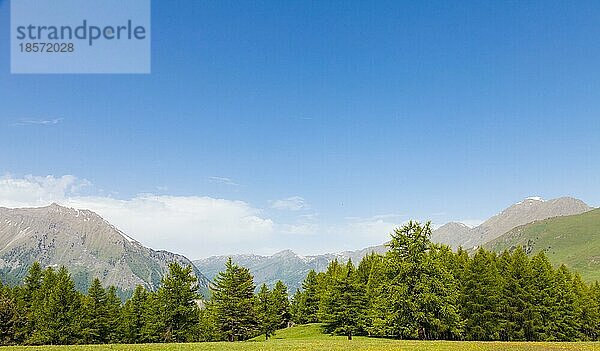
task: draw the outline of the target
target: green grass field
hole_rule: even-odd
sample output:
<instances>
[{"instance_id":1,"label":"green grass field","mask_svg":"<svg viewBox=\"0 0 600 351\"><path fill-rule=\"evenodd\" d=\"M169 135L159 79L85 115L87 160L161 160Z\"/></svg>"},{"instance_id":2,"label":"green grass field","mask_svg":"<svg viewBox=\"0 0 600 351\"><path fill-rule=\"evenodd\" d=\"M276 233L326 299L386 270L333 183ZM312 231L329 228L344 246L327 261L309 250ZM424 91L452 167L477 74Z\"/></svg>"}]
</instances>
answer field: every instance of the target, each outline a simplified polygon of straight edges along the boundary
<instances>
[{"instance_id":1,"label":"green grass field","mask_svg":"<svg viewBox=\"0 0 600 351\"><path fill-rule=\"evenodd\" d=\"M219 351L272 351L286 351L290 350L311 351L350 351L354 350L377 351L397 350L406 351L489 351L493 350L510 351L546 351L575 350L579 351L600 350L600 343L537 343L515 342L506 343L502 342L461 342L439 341L411 341L380 339L357 337L350 341L343 337L334 337L322 334L318 325L305 325L279 331L270 341L264 341L264 337L259 337L249 341L232 343L222 342L211 343L165 344L115 345L54 346L10 347L4 347L0 349L4 351L27 351L31 350L50 351L64 351L68 350L83 351L117 350L126 351L190 351L194 350Z\"/></svg>"}]
</instances>

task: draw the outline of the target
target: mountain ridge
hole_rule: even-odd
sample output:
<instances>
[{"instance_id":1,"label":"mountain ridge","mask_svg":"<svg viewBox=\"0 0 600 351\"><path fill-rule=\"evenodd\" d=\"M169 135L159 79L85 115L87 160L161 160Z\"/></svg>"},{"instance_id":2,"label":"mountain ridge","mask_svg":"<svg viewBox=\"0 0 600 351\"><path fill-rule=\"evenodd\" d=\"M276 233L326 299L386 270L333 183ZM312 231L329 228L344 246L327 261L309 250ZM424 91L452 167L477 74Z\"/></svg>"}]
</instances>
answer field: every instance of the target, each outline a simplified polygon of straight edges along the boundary
<instances>
[{"instance_id":1,"label":"mountain ridge","mask_svg":"<svg viewBox=\"0 0 600 351\"><path fill-rule=\"evenodd\" d=\"M572 197L561 197L544 201L541 197L529 197L506 208L497 214L489 218L478 226L468 229L456 227L451 228L446 227L449 223L433 231L432 236L432 241L447 244L456 249L460 246L466 249L471 249L482 245L502 235L515 227L536 221L556 217L580 214L592 210L592 208L582 201Z\"/></svg>"},{"instance_id":2,"label":"mountain ridge","mask_svg":"<svg viewBox=\"0 0 600 351\"><path fill-rule=\"evenodd\" d=\"M478 226L472 228L460 222L449 222L434 230L430 239L434 242L446 244L455 249L466 244L476 246L483 245L485 240L496 238L519 225L523 225L533 221L565 215L584 213L592 209L582 201L571 197L564 197L548 200L544 200L539 197L528 197L509 206L488 219ZM317 255L301 256L288 249L266 256L247 254L213 256L193 261L196 266L210 278L214 278L219 271L223 270L225 262L230 256L235 263L248 267L254 275L258 286L263 283L272 285L278 280L282 280L290 289L291 294L301 286L301 282L312 268L317 272L324 271L331 260L336 259L344 262L350 259L356 264L369 253L374 252L382 254L387 251L385 244L358 250Z\"/></svg>"},{"instance_id":3,"label":"mountain ridge","mask_svg":"<svg viewBox=\"0 0 600 351\"><path fill-rule=\"evenodd\" d=\"M43 266L64 266L69 269L80 290L85 290L94 277L98 277L105 286L113 285L123 291L132 291L138 284L154 291L168 269L168 263L175 262L185 265L192 264L202 290L206 292L209 282L185 256L162 250L154 250L146 247L114 226L93 211L69 208L54 203L48 206L25 208L10 208L0 207L0 276L3 280L19 283L33 262L38 261Z\"/></svg>"},{"instance_id":4,"label":"mountain ridge","mask_svg":"<svg viewBox=\"0 0 600 351\"><path fill-rule=\"evenodd\" d=\"M588 281L600 280L600 209L595 209L577 215L557 217L533 222L516 227L497 238L487 243L482 247L498 252L505 250L513 250L520 245L528 255L533 255L543 250L553 264L564 264L573 269Z\"/></svg>"}]
</instances>

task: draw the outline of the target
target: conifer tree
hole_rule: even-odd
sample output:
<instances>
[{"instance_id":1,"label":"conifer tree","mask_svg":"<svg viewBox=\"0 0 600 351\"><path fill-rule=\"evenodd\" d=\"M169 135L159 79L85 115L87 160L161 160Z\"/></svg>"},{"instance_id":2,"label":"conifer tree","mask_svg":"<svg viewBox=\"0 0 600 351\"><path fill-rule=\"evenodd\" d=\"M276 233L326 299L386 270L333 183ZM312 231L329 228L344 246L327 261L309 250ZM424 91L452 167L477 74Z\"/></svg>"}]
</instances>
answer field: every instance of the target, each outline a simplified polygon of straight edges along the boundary
<instances>
[{"instance_id":1,"label":"conifer tree","mask_svg":"<svg viewBox=\"0 0 600 351\"><path fill-rule=\"evenodd\" d=\"M354 335L363 330L363 325L365 314L365 292L363 287L359 282L356 275L356 271L350 259L342 272L338 272L335 266L336 274L332 277L333 281L331 286L324 295L320 312L325 325L325 331L332 334L346 335L349 341ZM331 263L337 267L337 260Z\"/></svg>"},{"instance_id":2,"label":"conifer tree","mask_svg":"<svg viewBox=\"0 0 600 351\"><path fill-rule=\"evenodd\" d=\"M384 259L380 254L373 253L364 257L359 264L356 274L358 283L364 287L365 301L364 330L369 335L375 335L380 328L380 326L375 324L375 322L382 319L376 317L377 310L374 306L381 288L385 281Z\"/></svg>"},{"instance_id":3,"label":"conifer tree","mask_svg":"<svg viewBox=\"0 0 600 351\"><path fill-rule=\"evenodd\" d=\"M221 334L229 341L244 340L254 335L257 328L257 324L254 307L254 291L255 287L252 276L247 268L241 267L232 263L230 257L226 263L225 271L219 273L215 279L211 300L209 306L214 314Z\"/></svg>"},{"instance_id":4,"label":"conifer tree","mask_svg":"<svg viewBox=\"0 0 600 351\"><path fill-rule=\"evenodd\" d=\"M122 341L122 336L120 332L121 301L117 295L116 289L114 286L110 286L106 292L106 323L108 330L106 337L106 342L111 343L118 343Z\"/></svg>"},{"instance_id":5,"label":"conifer tree","mask_svg":"<svg viewBox=\"0 0 600 351\"><path fill-rule=\"evenodd\" d=\"M0 280L0 345L10 345L15 342L17 333L16 329L18 326L16 322L18 313L15 295L12 289L7 286L3 286Z\"/></svg>"},{"instance_id":6,"label":"conifer tree","mask_svg":"<svg viewBox=\"0 0 600 351\"><path fill-rule=\"evenodd\" d=\"M435 254L436 247L428 240L431 234L430 222L422 226L416 222L411 221L400 229L395 230L389 245L390 249L386 255L386 272L387 280L378 294L374 324L380 327L378 331L381 335L395 335L405 338L431 339L458 334L461 330L460 317L456 307L459 294L454 277L447 268L443 266Z\"/></svg>"},{"instance_id":7,"label":"conifer tree","mask_svg":"<svg viewBox=\"0 0 600 351\"><path fill-rule=\"evenodd\" d=\"M161 286L157 292L157 297L163 325L161 332L162 339L167 342L184 342L193 338L193 333L198 323L198 306L195 300L199 299L197 279L192 273L192 266L183 267L174 261L169 266L169 273L161 282Z\"/></svg>"},{"instance_id":8,"label":"conifer tree","mask_svg":"<svg viewBox=\"0 0 600 351\"><path fill-rule=\"evenodd\" d=\"M30 319L30 330L27 334L25 343L34 345L47 344L51 343L50 328L49 330L50 323L54 316L51 313L49 309L49 302L50 296L56 284L56 273L52 267L47 267L42 273L41 283L37 289L31 289L36 292L33 293L28 315Z\"/></svg>"},{"instance_id":9,"label":"conifer tree","mask_svg":"<svg viewBox=\"0 0 600 351\"><path fill-rule=\"evenodd\" d=\"M291 318L290 309L290 304L288 296L288 290L286 285L280 280L276 282L276 283L271 293L271 298L274 311L276 319L276 328L279 329L286 328Z\"/></svg>"},{"instance_id":10,"label":"conifer tree","mask_svg":"<svg viewBox=\"0 0 600 351\"><path fill-rule=\"evenodd\" d=\"M74 283L66 268L63 265L57 272L54 280L54 284L51 288L42 312L43 316L42 318L45 323L44 332L44 343L49 344L59 344L64 345L76 343L81 337L81 324L82 320L81 299L80 293L76 291Z\"/></svg>"},{"instance_id":11,"label":"conifer tree","mask_svg":"<svg viewBox=\"0 0 600 351\"><path fill-rule=\"evenodd\" d=\"M531 261L531 286L533 317L533 339L540 341L551 338L551 332L548 327L551 323L551 314L554 307L556 291L554 277L554 270L543 250L533 257Z\"/></svg>"},{"instance_id":12,"label":"conifer tree","mask_svg":"<svg viewBox=\"0 0 600 351\"><path fill-rule=\"evenodd\" d=\"M466 265L463 277L463 294L461 300L461 311L465 321L465 326L466 338L469 340L497 340L499 337L500 298L499 294L502 287L500 277L496 265L494 254L483 249L479 249Z\"/></svg>"},{"instance_id":13,"label":"conifer tree","mask_svg":"<svg viewBox=\"0 0 600 351\"><path fill-rule=\"evenodd\" d=\"M105 343L108 339L109 328L107 312L107 301L106 292L102 286L99 279L95 278L92 283L84 300L84 312L85 316L82 331L83 341L86 343Z\"/></svg>"},{"instance_id":14,"label":"conifer tree","mask_svg":"<svg viewBox=\"0 0 600 351\"><path fill-rule=\"evenodd\" d=\"M256 296L255 306L259 329L260 333L265 335L265 340L268 340L270 336L274 334L278 326L277 313L277 309L273 302L274 301L272 292L268 289L267 285L263 283L260 290Z\"/></svg>"},{"instance_id":15,"label":"conifer tree","mask_svg":"<svg viewBox=\"0 0 600 351\"><path fill-rule=\"evenodd\" d=\"M141 329L141 338L142 342L152 343L165 342L164 331L167 329L165 320L163 316L164 307L163 303L156 292L148 292L144 300L143 309L143 320L144 322Z\"/></svg>"},{"instance_id":16,"label":"conifer tree","mask_svg":"<svg viewBox=\"0 0 600 351\"><path fill-rule=\"evenodd\" d=\"M127 300L121 310L120 324L119 329L124 343L139 343L143 341L143 336L142 332L144 325L144 310L148 292L139 284L134 291L130 299Z\"/></svg>"},{"instance_id":17,"label":"conifer tree","mask_svg":"<svg viewBox=\"0 0 600 351\"><path fill-rule=\"evenodd\" d=\"M301 324L310 323L315 323L319 321L318 314L320 301L319 292L319 285L316 272L314 270L310 270L302 284L302 288L303 290L300 296L294 300L297 305L297 322Z\"/></svg>"},{"instance_id":18,"label":"conifer tree","mask_svg":"<svg viewBox=\"0 0 600 351\"><path fill-rule=\"evenodd\" d=\"M293 323L302 324L304 319L302 315L301 314L301 304L303 304L304 295L298 288L292 297L290 303L290 309L291 319Z\"/></svg>"},{"instance_id":19,"label":"conifer tree","mask_svg":"<svg viewBox=\"0 0 600 351\"><path fill-rule=\"evenodd\" d=\"M565 265L561 265L555 273L556 297L550 320L550 339L558 341L576 341L578 336L579 322L577 319L576 302L576 296L573 290L573 286L572 277Z\"/></svg>"}]
</instances>

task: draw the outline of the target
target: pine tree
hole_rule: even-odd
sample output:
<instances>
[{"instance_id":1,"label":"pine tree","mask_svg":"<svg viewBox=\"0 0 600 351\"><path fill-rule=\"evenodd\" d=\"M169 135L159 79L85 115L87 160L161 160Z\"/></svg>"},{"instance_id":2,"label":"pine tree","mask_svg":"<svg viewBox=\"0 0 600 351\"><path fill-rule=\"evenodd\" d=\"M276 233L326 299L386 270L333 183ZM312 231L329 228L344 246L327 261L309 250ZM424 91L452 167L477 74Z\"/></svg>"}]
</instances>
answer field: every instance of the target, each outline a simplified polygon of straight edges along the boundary
<instances>
[{"instance_id":1,"label":"pine tree","mask_svg":"<svg viewBox=\"0 0 600 351\"><path fill-rule=\"evenodd\" d=\"M11 288L7 286L3 286L0 280L0 345L10 345L16 342L17 331L15 327L19 326L16 323L18 312L15 294Z\"/></svg>"},{"instance_id":2,"label":"pine tree","mask_svg":"<svg viewBox=\"0 0 600 351\"><path fill-rule=\"evenodd\" d=\"M497 340L499 337L499 322L500 299L499 292L502 286L495 260L495 255L480 248L473 257L467 264L464 273L463 292L461 302L462 307L461 312L465 322L466 339L470 340Z\"/></svg>"},{"instance_id":3,"label":"pine tree","mask_svg":"<svg viewBox=\"0 0 600 351\"><path fill-rule=\"evenodd\" d=\"M551 340L564 341L576 341L579 328L579 322L577 319L576 302L576 298L573 287L572 277L566 266L562 265L555 272L556 297L550 320L550 330Z\"/></svg>"},{"instance_id":4,"label":"pine tree","mask_svg":"<svg viewBox=\"0 0 600 351\"><path fill-rule=\"evenodd\" d=\"M531 286L533 317L533 339L539 341L547 340L551 338L551 333L550 329L552 309L554 308L556 291L554 277L554 270L543 250L533 257L531 261Z\"/></svg>"},{"instance_id":5,"label":"pine tree","mask_svg":"<svg viewBox=\"0 0 600 351\"><path fill-rule=\"evenodd\" d=\"M24 280L24 285L20 292L21 297L20 302L21 302L20 311L23 311L20 315L18 324L20 325L17 332L18 336L15 338L22 342L30 338L35 329L36 317L35 312L39 310L40 299L42 298L40 290L41 290L44 273L39 262L35 261L31 266Z\"/></svg>"},{"instance_id":6,"label":"pine tree","mask_svg":"<svg viewBox=\"0 0 600 351\"><path fill-rule=\"evenodd\" d=\"M58 271L54 280L54 285L50 290L43 312L44 315L43 320L47 323L45 330L47 339L45 343L66 345L75 343L80 339L82 315L81 304L81 297L80 293L76 291L74 283L66 268L63 265Z\"/></svg>"},{"instance_id":7,"label":"pine tree","mask_svg":"<svg viewBox=\"0 0 600 351\"><path fill-rule=\"evenodd\" d=\"M509 256L508 260L504 266L505 271L501 273L504 278L504 284L503 291L504 297L502 301L503 333L507 341L518 340L534 340L534 313L532 301L532 294L531 281L532 273L528 257L520 246Z\"/></svg>"},{"instance_id":8,"label":"pine tree","mask_svg":"<svg viewBox=\"0 0 600 351\"><path fill-rule=\"evenodd\" d=\"M406 338L430 339L459 334L461 330L460 317L456 307L459 294L453 275L442 263L437 252L438 248L429 241L431 233L430 222L422 226L418 223L411 221L400 229L395 230L389 245L390 249L386 255L386 282L382 287L374 306L374 325L378 326L377 334L382 335L395 335Z\"/></svg>"},{"instance_id":9,"label":"pine tree","mask_svg":"<svg viewBox=\"0 0 600 351\"><path fill-rule=\"evenodd\" d=\"M192 273L192 267L188 266L184 268L176 262L169 264L169 273L161 282L161 286L157 292L157 296L160 306L159 310L164 324L164 329L161 331L162 339L168 342L184 342L193 338L193 333L198 323L198 306L195 300L199 299L197 279Z\"/></svg>"},{"instance_id":10,"label":"pine tree","mask_svg":"<svg viewBox=\"0 0 600 351\"><path fill-rule=\"evenodd\" d=\"M167 329L165 320L163 316L164 307L163 303L156 292L148 292L144 301L143 310L143 320L144 322L141 329L141 342L154 343L165 342L164 331Z\"/></svg>"},{"instance_id":11,"label":"pine tree","mask_svg":"<svg viewBox=\"0 0 600 351\"><path fill-rule=\"evenodd\" d=\"M144 326L144 310L148 292L139 284L134 291L132 297L127 300L121 311L120 324L119 329L124 343L139 343L143 341L142 331Z\"/></svg>"},{"instance_id":12,"label":"pine tree","mask_svg":"<svg viewBox=\"0 0 600 351\"><path fill-rule=\"evenodd\" d=\"M267 285L263 283L260 290L256 296L255 305L259 328L260 333L265 335L265 340L268 340L270 336L274 334L278 326L277 313L276 307L273 303L274 301L272 292L268 289Z\"/></svg>"},{"instance_id":13,"label":"pine tree","mask_svg":"<svg viewBox=\"0 0 600 351\"><path fill-rule=\"evenodd\" d=\"M221 333L218 327L218 323L215 315L212 309L208 308L204 308L199 311L198 341L202 342L217 341L222 340Z\"/></svg>"},{"instance_id":14,"label":"pine tree","mask_svg":"<svg viewBox=\"0 0 600 351\"><path fill-rule=\"evenodd\" d=\"M380 254L373 253L364 257L359 264L357 270L357 277L358 283L364 287L365 293L365 305L364 328L368 335L375 335L382 326L375 324L380 321L384 318L377 318L377 310L375 307L375 302L377 301L377 297L385 280L385 272L384 259Z\"/></svg>"},{"instance_id":15,"label":"pine tree","mask_svg":"<svg viewBox=\"0 0 600 351\"><path fill-rule=\"evenodd\" d=\"M56 273L52 267L47 267L42 274L41 283L37 289L32 289L36 292L33 293L28 315L30 319L30 331L27 335L25 343L35 345L46 344L50 344L52 341L50 325L54 317L50 308L50 297L56 285Z\"/></svg>"},{"instance_id":16,"label":"pine tree","mask_svg":"<svg viewBox=\"0 0 600 351\"><path fill-rule=\"evenodd\" d=\"M575 306L574 310L578 321L578 334L577 338L581 340L591 341L596 339L597 336L595 332L596 326L600 321L597 311L597 307L596 303L592 298L590 288L581 278L578 273L573 275L573 291L575 295Z\"/></svg>"},{"instance_id":17,"label":"pine tree","mask_svg":"<svg viewBox=\"0 0 600 351\"><path fill-rule=\"evenodd\" d=\"M304 321L304 317L301 313L302 309L301 305L304 303L304 294L298 288L291 299L290 304L290 308L291 320L295 323L300 324Z\"/></svg>"},{"instance_id":18,"label":"pine tree","mask_svg":"<svg viewBox=\"0 0 600 351\"><path fill-rule=\"evenodd\" d=\"M232 263L231 258L226 262L225 271L219 273L215 279L215 282L210 303L208 307L212 309L220 331L225 338L229 341L244 340L254 335L257 327L254 305L254 291L255 287L252 276L247 268L241 267Z\"/></svg>"},{"instance_id":19,"label":"pine tree","mask_svg":"<svg viewBox=\"0 0 600 351\"><path fill-rule=\"evenodd\" d=\"M318 316L319 306L320 302L319 285L317 278L317 274L314 270L310 270L302 284L303 291L300 299L296 299L298 305L297 310L298 319L297 322L301 324L310 323L315 323L319 321Z\"/></svg>"},{"instance_id":20,"label":"pine tree","mask_svg":"<svg viewBox=\"0 0 600 351\"><path fill-rule=\"evenodd\" d=\"M354 266L349 260L343 272L337 272L336 266L336 274L332 277L333 281L330 289L327 290L323 299L320 313L325 324L325 331L332 334L346 335L349 341L356 334L363 330L363 324L365 317L365 293L364 288L358 280Z\"/></svg>"},{"instance_id":21,"label":"pine tree","mask_svg":"<svg viewBox=\"0 0 600 351\"><path fill-rule=\"evenodd\" d=\"M106 342L111 343L118 343L122 341L122 336L120 333L120 325L121 305L121 301L117 295L116 289L114 286L110 286L106 292L106 324L108 328L108 331L106 335Z\"/></svg>"},{"instance_id":22,"label":"pine tree","mask_svg":"<svg viewBox=\"0 0 600 351\"><path fill-rule=\"evenodd\" d=\"M291 318L290 309L290 303L288 297L288 290L286 285L281 281L277 281L271 293L271 298L273 307L275 312L276 322L276 328L279 329L286 328Z\"/></svg>"},{"instance_id":23,"label":"pine tree","mask_svg":"<svg viewBox=\"0 0 600 351\"><path fill-rule=\"evenodd\" d=\"M83 341L86 343L105 343L108 339L109 329L107 311L107 301L106 292L102 286L99 279L95 278L92 283L84 300L84 308L85 314L82 333L83 335Z\"/></svg>"}]
</instances>

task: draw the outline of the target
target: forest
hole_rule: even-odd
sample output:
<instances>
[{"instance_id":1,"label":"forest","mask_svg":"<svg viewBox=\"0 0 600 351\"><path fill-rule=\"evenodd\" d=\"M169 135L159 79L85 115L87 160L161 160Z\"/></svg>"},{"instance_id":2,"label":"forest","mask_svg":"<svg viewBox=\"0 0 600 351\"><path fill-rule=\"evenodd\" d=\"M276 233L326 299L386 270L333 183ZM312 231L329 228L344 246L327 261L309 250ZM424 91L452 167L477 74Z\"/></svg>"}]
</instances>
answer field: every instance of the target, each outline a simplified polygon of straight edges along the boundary
<instances>
[{"instance_id":1,"label":"forest","mask_svg":"<svg viewBox=\"0 0 600 351\"><path fill-rule=\"evenodd\" d=\"M433 340L524 341L595 341L600 339L600 283L587 283L565 266L553 267L543 252L529 258L520 247L498 254L482 249L470 254L462 249L454 252L446 246L432 243L430 223L410 222L392 232L386 255L370 254L358 263L332 261L325 272L310 271L299 290L291 294L281 281L271 287L264 285L256 288L251 272L229 260L211 285L211 299L202 300L192 268L172 263L158 290L150 292L140 285L124 303L118 298L115 287L104 288L96 278L85 295L79 292L66 268L43 267L38 263L32 264L22 286L0 285L0 344L9 345L199 342L204 341L242 341L261 335L268 339L282 329L294 324L321 323L324 333L343 335L350 339L356 335L385 338Z\"/></svg>"}]
</instances>

